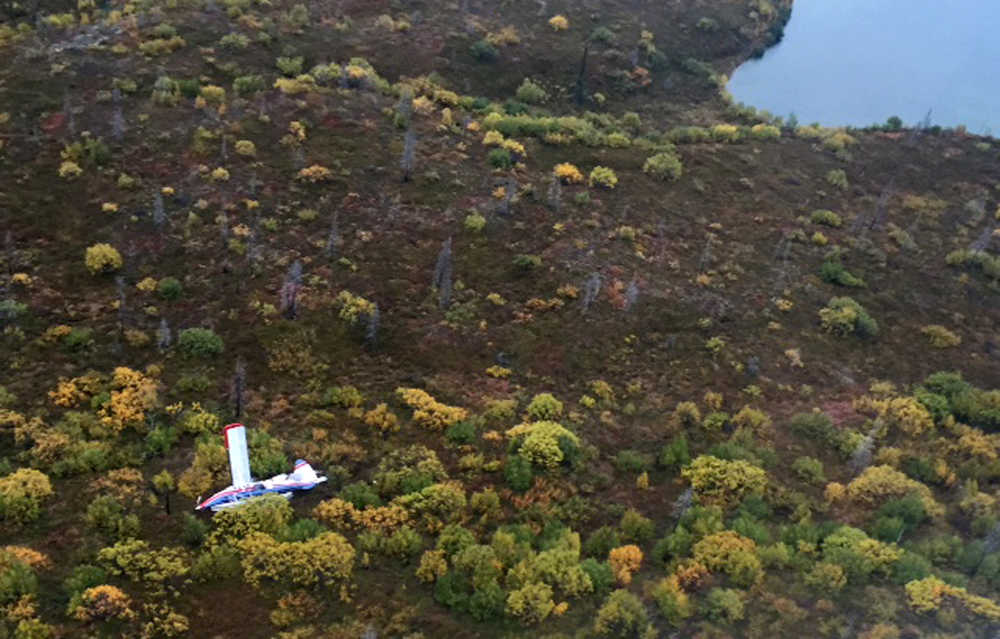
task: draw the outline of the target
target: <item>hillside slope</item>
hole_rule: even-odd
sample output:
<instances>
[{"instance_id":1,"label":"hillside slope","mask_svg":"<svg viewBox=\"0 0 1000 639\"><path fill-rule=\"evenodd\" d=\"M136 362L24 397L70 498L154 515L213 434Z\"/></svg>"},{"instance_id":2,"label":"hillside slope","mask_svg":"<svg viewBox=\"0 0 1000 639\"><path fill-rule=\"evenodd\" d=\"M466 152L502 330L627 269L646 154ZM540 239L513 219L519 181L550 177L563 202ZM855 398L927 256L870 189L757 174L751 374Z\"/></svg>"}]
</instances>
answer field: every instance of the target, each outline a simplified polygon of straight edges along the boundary
<instances>
[{"instance_id":1,"label":"hillside slope","mask_svg":"<svg viewBox=\"0 0 1000 639\"><path fill-rule=\"evenodd\" d=\"M785 2L419 2L89 2L5 6L0 77L0 503L0 636L387 637L799 637L804 627L829 637L988 637L1000 626L1000 462L997 321L1000 317L996 141L938 128L843 130L800 125L730 102L723 75L779 37L790 8ZM251 469L260 478L287 471L299 456L330 475L330 482L290 502L267 500L214 517L190 512L196 500L230 483L221 426L238 418L250 427Z\"/></svg>"}]
</instances>

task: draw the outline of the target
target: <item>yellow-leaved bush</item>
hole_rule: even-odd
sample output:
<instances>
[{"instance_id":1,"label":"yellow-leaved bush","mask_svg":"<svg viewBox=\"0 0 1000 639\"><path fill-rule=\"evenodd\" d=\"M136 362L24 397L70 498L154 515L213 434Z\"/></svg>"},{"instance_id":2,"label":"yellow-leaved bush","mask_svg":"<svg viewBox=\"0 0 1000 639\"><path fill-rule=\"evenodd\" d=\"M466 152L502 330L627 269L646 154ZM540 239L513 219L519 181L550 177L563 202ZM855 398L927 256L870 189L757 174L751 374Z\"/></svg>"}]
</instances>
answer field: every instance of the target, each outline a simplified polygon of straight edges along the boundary
<instances>
[{"instance_id":1,"label":"yellow-leaved bush","mask_svg":"<svg viewBox=\"0 0 1000 639\"><path fill-rule=\"evenodd\" d=\"M565 454L560 444L560 439L565 438L578 447L580 439L572 432L557 422L546 420L541 421L527 422L518 425L506 431L506 436L512 440L520 440L520 445L517 453L534 464L546 468L555 468L564 460Z\"/></svg>"},{"instance_id":2,"label":"yellow-leaved bush","mask_svg":"<svg viewBox=\"0 0 1000 639\"><path fill-rule=\"evenodd\" d=\"M887 465L869 466L860 475L845 486L834 482L826 486L826 499L831 502L847 500L853 504L874 507L888 499L902 497L915 492L920 498L927 513L933 517L941 517L944 513L944 507L935 500L929 488L920 482L910 478L903 473Z\"/></svg>"},{"instance_id":3,"label":"yellow-leaved bush","mask_svg":"<svg viewBox=\"0 0 1000 639\"><path fill-rule=\"evenodd\" d=\"M386 403L380 403L374 408L368 411L363 415L362 420L366 425L382 434L399 430L398 417L391 411Z\"/></svg>"},{"instance_id":4,"label":"yellow-leaved bush","mask_svg":"<svg viewBox=\"0 0 1000 639\"><path fill-rule=\"evenodd\" d=\"M767 485L767 475L764 470L743 460L725 460L709 455L701 455L692 461L690 465L682 470L682 476L689 481L696 497L702 504L729 506L739 502L745 495L763 492Z\"/></svg>"},{"instance_id":5,"label":"yellow-leaved bush","mask_svg":"<svg viewBox=\"0 0 1000 639\"><path fill-rule=\"evenodd\" d=\"M135 613L130 609L131 599L120 589L111 585L104 584L89 588L82 592L79 598L79 604L74 608L72 613L75 618L82 621L106 620L113 618L128 620L134 617Z\"/></svg>"},{"instance_id":6,"label":"yellow-leaved bush","mask_svg":"<svg viewBox=\"0 0 1000 639\"><path fill-rule=\"evenodd\" d=\"M352 574L356 551L342 534L327 532L302 542L280 542L265 533L255 532L240 541L238 546L242 554L242 565L245 579L252 587L259 588L264 580L297 587L329 586L339 584L344 586Z\"/></svg>"},{"instance_id":7,"label":"yellow-leaved bush","mask_svg":"<svg viewBox=\"0 0 1000 639\"><path fill-rule=\"evenodd\" d=\"M38 470L27 468L21 468L10 474L0 478L0 520L10 521L16 523L23 523L36 519L40 512L41 501L53 494L53 490L48 476Z\"/></svg>"},{"instance_id":8,"label":"yellow-leaved bush","mask_svg":"<svg viewBox=\"0 0 1000 639\"><path fill-rule=\"evenodd\" d=\"M568 163L560 163L555 166L553 171L556 178L567 184L576 184L584 181L584 176L580 170L575 165Z\"/></svg>"},{"instance_id":9,"label":"yellow-leaved bush","mask_svg":"<svg viewBox=\"0 0 1000 639\"><path fill-rule=\"evenodd\" d=\"M959 587L948 584L936 576L930 576L923 579L912 581L906 584L905 588L909 604L912 609L920 613L929 613L937 610L946 597L953 598L962 604L969 612L986 618L992 621L1000 620L1000 605L988 598L968 593L964 588Z\"/></svg>"},{"instance_id":10,"label":"yellow-leaved bush","mask_svg":"<svg viewBox=\"0 0 1000 639\"><path fill-rule=\"evenodd\" d=\"M464 408L449 406L437 401L429 394L421 389L400 387L396 389L396 394L405 404L413 410L413 420L420 425L431 430L442 430L454 424L467 418L468 414Z\"/></svg>"},{"instance_id":11,"label":"yellow-leaved bush","mask_svg":"<svg viewBox=\"0 0 1000 639\"><path fill-rule=\"evenodd\" d=\"M643 558L643 554L641 550L638 546L630 544L612 549L609 553L608 562L611 566L612 572L617 582L623 585L627 585L631 582L632 574L640 568Z\"/></svg>"},{"instance_id":12,"label":"yellow-leaved bush","mask_svg":"<svg viewBox=\"0 0 1000 639\"><path fill-rule=\"evenodd\" d=\"M712 571L720 571L725 573L736 583L743 586L749 586L760 582L764 574L763 566L756 551L756 542L729 529L704 537L693 546L693 558Z\"/></svg>"},{"instance_id":13,"label":"yellow-leaved bush","mask_svg":"<svg viewBox=\"0 0 1000 639\"><path fill-rule=\"evenodd\" d=\"M158 398L156 381L135 370L125 367L119 367L114 370L111 382L112 389L109 402L101 408L100 415L102 424L111 428L116 434L129 427L137 428L145 425L146 412L156 406Z\"/></svg>"},{"instance_id":14,"label":"yellow-leaved bush","mask_svg":"<svg viewBox=\"0 0 1000 639\"><path fill-rule=\"evenodd\" d=\"M116 271L123 265L123 260L119 251L109 244L105 243L98 243L87 248L85 252L85 264L88 270L94 275Z\"/></svg>"},{"instance_id":15,"label":"yellow-leaved bush","mask_svg":"<svg viewBox=\"0 0 1000 639\"><path fill-rule=\"evenodd\" d=\"M401 506L396 504L376 507L368 506L363 509L358 509L350 502L337 498L331 498L320 503L313 509L313 517L338 529L347 530L358 528L386 535L390 535L410 521L409 512Z\"/></svg>"},{"instance_id":16,"label":"yellow-leaved bush","mask_svg":"<svg viewBox=\"0 0 1000 639\"><path fill-rule=\"evenodd\" d=\"M875 414L886 422L891 430L900 431L906 435L916 437L934 430L934 421L932 416L924 406L919 401L912 397L897 397L882 399L867 396L858 399L854 403L855 409L863 413Z\"/></svg>"}]
</instances>

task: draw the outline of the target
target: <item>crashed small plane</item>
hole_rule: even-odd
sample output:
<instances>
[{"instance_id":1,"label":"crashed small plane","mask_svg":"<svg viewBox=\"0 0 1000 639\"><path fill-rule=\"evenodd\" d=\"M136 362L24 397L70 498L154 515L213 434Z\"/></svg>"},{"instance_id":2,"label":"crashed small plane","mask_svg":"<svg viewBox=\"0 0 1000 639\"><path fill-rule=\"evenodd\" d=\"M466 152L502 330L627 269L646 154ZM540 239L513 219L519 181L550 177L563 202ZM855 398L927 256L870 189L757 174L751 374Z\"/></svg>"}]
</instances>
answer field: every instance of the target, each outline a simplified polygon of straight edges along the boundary
<instances>
[{"instance_id":1,"label":"crashed small plane","mask_svg":"<svg viewBox=\"0 0 1000 639\"><path fill-rule=\"evenodd\" d=\"M307 461L300 459L296 461L293 472L289 474L280 474L264 481L256 481L251 477L245 425L235 423L226 426L223 430L225 445L228 451L232 478L232 485L225 489L198 503L195 510L209 509L214 512L237 506L254 497L269 494L279 494L290 499L295 491L309 490L328 479L324 476L318 475Z\"/></svg>"}]
</instances>

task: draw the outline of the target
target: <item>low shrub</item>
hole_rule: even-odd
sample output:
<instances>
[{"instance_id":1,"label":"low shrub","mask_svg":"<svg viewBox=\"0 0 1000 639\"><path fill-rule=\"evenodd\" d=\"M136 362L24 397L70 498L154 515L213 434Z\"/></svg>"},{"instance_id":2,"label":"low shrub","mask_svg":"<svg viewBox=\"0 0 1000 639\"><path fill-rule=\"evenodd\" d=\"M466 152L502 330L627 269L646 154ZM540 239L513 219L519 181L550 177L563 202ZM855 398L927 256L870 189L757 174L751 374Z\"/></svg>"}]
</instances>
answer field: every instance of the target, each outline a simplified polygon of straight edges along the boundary
<instances>
[{"instance_id":1,"label":"low shrub","mask_svg":"<svg viewBox=\"0 0 1000 639\"><path fill-rule=\"evenodd\" d=\"M835 259L828 259L821 265L821 277L826 282L847 287L860 288L866 287L864 280L854 275L847 270L839 260Z\"/></svg>"},{"instance_id":2,"label":"low shrub","mask_svg":"<svg viewBox=\"0 0 1000 639\"><path fill-rule=\"evenodd\" d=\"M470 49L471 55L477 60L481 62L491 62L496 61L499 57L499 49L486 39L481 39L472 45Z\"/></svg>"},{"instance_id":3,"label":"low shrub","mask_svg":"<svg viewBox=\"0 0 1000 639\"><path fill-rule=\"evenodd\" d=\"M548 97L548 93L538 84L526 77L517 90L516 95L517 99L523 102L531 104L540 104L546 101Z\"/></svg>"},{"instance_id":4,"label":"low shrub","mask_svg":"<svg viewBox=\"0 0 1000 639\"><path fill-rule=\"evenodd\" d=\"M608 167L596 166L591 172L589 178L589 186L600 186L605 188L612 189L617 185L618 179L614 171Z\"/></svg>"},{"instance_id":5,"label":"low shrub","mask_svg":"<svg viewBox=\"0 0 1000 639\"><path fill-rule=\"evenodd\" d=\"M179 298L182 292L182 284L175 278L171 277L167 277L162 279L158 282L157 289L158 294L163 298L169 300L175 300Z\"/></svg>"},{"instance_id":6,"label":"low shrub","mask_svg":"<svg viewBox=\"0 0 1000 639\"><path fill-rule=\"evenodd\" d=\"M832 297L825 308L818 311L823 329L840 336L856 335L864 338L877 336L879 332L878 324L859 303L849 297Z\"/></svg>"},{"instance_id":7,"label":"low shrub","mask_svg":"<svg viewBox=\"0 0 1000 639\"><path fill-rule=\"evenodd\" d=\"M646 160L643 166L643 171L648 174L662 180L667 180L674 181L680 178L683 171L683 167L681 161L676 154L663 152L650 157Z\"/></svg>"},{"instance_id":8,"label":"low shrub","mask_svg":"<svg viewBox=\"0 0 1000 639\"><path fill-rule=\"evenodd\" d=\"M217 356L224 351L223 339L210 329L202 328L189 328L180 332L178 339L178 346L182 352L188 356L206 358Z\"/></svg>"},{"instance_id":9,"label":"low shrub","mask_svg":"<svg viewBox=\"0 0 1000 639\"><path fill-rule=\"evenodd\" d=\"M90 272L95 275L113 272L119 269L123 264L123 260L119 251L109 244L103 243L98 243L87 248L85 254L85 265Z\"/></svg>"},{"instance_id":10,"label":"low shrub","mask_svg":"<svg viewBox=\"0 0 1000 639\"><path fill-rule=\"evenodd\" d=\"M812 223L826 226L834 228L842 227L843 221L840 215L832 211L823 209L819 209L812 212L810 216L810 220Z\"/></svg>"}]
</instances>

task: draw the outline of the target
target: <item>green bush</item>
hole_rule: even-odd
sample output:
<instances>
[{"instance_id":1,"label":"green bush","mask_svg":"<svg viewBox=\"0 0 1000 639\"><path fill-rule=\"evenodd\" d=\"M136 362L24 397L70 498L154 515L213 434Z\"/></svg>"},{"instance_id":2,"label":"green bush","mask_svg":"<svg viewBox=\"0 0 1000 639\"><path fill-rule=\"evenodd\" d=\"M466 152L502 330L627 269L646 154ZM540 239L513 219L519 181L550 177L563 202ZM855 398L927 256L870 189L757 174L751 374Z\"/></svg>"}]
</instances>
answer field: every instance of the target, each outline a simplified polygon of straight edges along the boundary
<instances>
[{"instance_id":1,"label":"green bush","mask_svg":"<svg viewBox=\"0 0 1000 639\"><path fill-rule=\"evenodd\" d=\"M206 583L223 581L233 579L239 576L241 571L240 554L230 545L216 545L207 549L196 557L191 567L191 575L199 582Z\"/></svg>"},{"instance_id":2,"label":"green bush","mask_svg":"<svg viewBox=\"0 0 1000 639\"><path fill-rule=\"evenodd\" d=\"M823 469L823 465L821 461L812 457L804 456L794 460L792 464L792 470L805 482L818 485L826 483L826 479Z\"/></svg>"},{"instance_id":3,"label":"green bush","mask_svg":"<svg viewBox=\"0 0 1000 639\"><path fill-rule=\"evenodd\" d=\"M866 284L863 279L859 278L848 271L839 260L833 259L828 259L821 265L821 276L823 280L829 283L836 284L847 287L864 288Z\"/></svg>"},{"instance_id":4,"label":"green bush","mask_svg":"<svg viewBox=\"0 0 1000 639\"><path fill-rule=\"evenodd\" d=\"M302 56L293 57L281 56L276 59L276 66L283 74L289 77L293 77L302 74L304 59Z\"/></svg>"},{"instance_id":5,"label":"green bush","mask_svg":"<svg viewBox=\"0 0 1000 639\"><path fill-rule=\"evenodd\" d=\"M1000 430L1000 390L985 391L978 389L970 389L955 396L952 400L953 411L958 418L970 425L990 431Z\"/></svg>"},{"instance_id":6,"label":"green bush","mask_svg":"<svg viewBox=\"0 0 1000 639\"><path fill-rule=\"evenodd\" d=\"M7 553L0 551L0 605L6 606L15 602L23 596L33 594L38 590L37 578L31 568Z\"/></svg>"},{"instance_id":7,"label":"green bush","mask_svg":"<svg viewBox=\"0 0 1000 639\"><path fill-rule=\"evenodd\" d=\"M645 517L635 509L630 508L623 515L619 525L622 532L621 538L626 544L630 543L640 545L651 539L654 533L654 524L649 518Z\"/></svg>"},{"instance_id":8,"label":"green bush","mask_svg":"<svg viewBox=\"0 0 1000 639\"><path fill-rule=\"evenodd\" d=\"M810 216L810 221L813 223L835 228L838 228L842 226L843 222L841 217L832 210L814 210Z\"/></svg>"},{"instance_id":9,"label":"green bush","mask_svg":"<svg viewBox=\"0 0 1000 639\"><path fill-rule=\"evenodd\" d=\"M266 89L266 83L262 75L243 75L235 78L233 82L233 88L235 92L241 95L247 95Z\"/></svg>"},{"instance_id":10,"label":"green bush","mask_svg":"<svg viewBox=\"0 0 1000 639\"><path fill-rule=\"evenodd\" d=\"M601 526L592 532L585 541L582 546L582 551L584 555L600 558L606 558L612 549L623 545L617 529L610 526Z\"/></svg>"},{"instance_id":11,"label":"green bush","mask_svg":"<svg viewBox=\"0 0 1000 639\"><path fill-rule=\"evenodd\" d=\"M383 549L385 553L396 557L407 558L413 557L420 553L423 549L423 540L420 534L408 526L403 526L392 534L385 540Z\"/></svg>"},{"instance_id":12,"label":"green bush","mask_svg":"<svg viewBox=\"0 0 1000 639\"><path fill-rule=\"evenodd\" d=\"M490 581L481 587L477 587L468 600L468 610L471 616L477 620L483 622L501 618L506 603L507 593L494 581Z\"/></svg>"},{"instance_id":13,"label":"green bush","mask_svg":"<svg viewBox=\"0 0 1000 639\"><path fill-rule=\"evenodd\" d=\"M789 420L788 426L790 431L804 439L813 441L824 447L835 447L839 448L842 437L841 431L835 427L829 416L821 412L798 413Z\"/></svg>"},{"instance_id":14,"label":"green bush","mask_svg":"<svg viewBox=\"0 0 1000 639\"><path fill-rule=\"evenodd\" d=\"M536 255L520 254L513 258L512 264L520 271L531 271L542 266L542 258Z\"/></svg>"},{"instance_id":15,"label":"green bush","mask_svg":"<svg viewBox=\"0 0 1000 639\"><path fill-rule=\"evenodd\" d=\"M660 466L672 469L679 469L690 462L690 454L687 440L685 435L682 433L673 438L670 443L664 446L659 456L658 461Z\"/></svg>"},{"instance_id":16,"label":"green bush","mask_svg":"<svg viewBox=\"0 0 1000 639\"><path fill-rule=\"evenodd\" d=\"M74 567L70 575L63 582L63 588L71 600L88 588L106 583L107 577L106 571L100 567L89 564L81 564ZM75 608L71 603L70 609Z\"/></svg>"},{"instance_id":17,"label":"green bush","mask_svg":"<svg viewBox=\"0 0 1000 639\"><path fill-rule=\"evenodd\" d=\"M103 495L93 499L87 508L85 518L88 527L115 540L119 540L138 536L140 531L140 523L137 514L126 514L124 506L111 496Z\"/></svg>"},{"instance_id":18,"label":"green bush","mask_svg":"<svg viewBox=\"0 0 1000 639\"><path fill-rule=\"evenodd\" d=\"M734 623L743 619L744 615L744 603L742 594L735 589L723 588L712 588L707 595L705 602L705 611L708 617L714 620L729 623Z\"/></svg>"},{"instance_id":19,"label":"green bush","mask_svg":"<svg viewBox=\"0 0 1000 639\"><path fill-rule=\"evenodd\" d=\"M182 352L188 356L206 358L217 356L224 351L223 339L210 329L202 328L189 328L181 331L178 340L178 346Z\"/></svg>"},{"instance_id":20,"label":"green bush","mask_svg":"<svg viewBox=\"0 0 1000 639\"><path fill-rule=\"evenodd\" d=\"M488 160L491 166L498 169L507 169L514 165L510 152L506 149L500 148L495 148L490 151L488 155Z\"/></svg>"},{"instance_id":21,"label":"green bush","mask_svg":"<svg viewBox=\"0 0 1000 639\"><path fill-rule=\"evenodd\" d=\"M561 417L563 410L563 403L557 399L550 393L540 393L533 397L526 410L527 414L533 421L556 420Z\"/></svg>"},{"instance_id":22,"label":"green bush","mask_svg":"<svg viewBox=\"0 0 1000 639\"><path fill-rule=\"evenodd\" d=\"M1 301L0 302L0 322L12 322L27 312L28 306L13 299L6 299Z\"/></svg>"},{"instance_id":23,"label":"green bush","mask_svg":"<svg viewBox=\"0 0 1000 639\"><path fill-rule=\"evenodd\" d=\"M78 328L72 329L69 333L64 336L62 341L63 345L68 351L77 352L85 350L94 344L92 328Z\"/></svg>"},{"instance_id":24,"label":"green bush","mask_svg":"<svg viewBox=\"0 0 1000 639\"><path fill-rule=\"evenodd\" d=\"M464 420L455 423L446 429L445 436L450 442L457 444L466 444L470 443L475 439L476 433L476 423L472 420Z\"/></svg>"},{"instance_id":25,"label":"green bush","mask_svg":"<svg viewBox=\"0 0 1000 639\"><path fill-rule=\"evenodd\" d=\"M351 503L358 509L363 509L368 506L378 507L383 505L382 501L375 489L363 481L360 481L344 486L339 493L340 498Z\"/></svg>"},{"instance_id":26,"label":"green bush","mask_svg":"<svg viewBox=\"0 0 1000 639\"><path fill-rule=\"evenodd\" d=\"M149 431L146 437L146 449L151 455L158 456L165 456L171 449L178 439L178 434L176 428L164 425L161 425Z\"/></svg>"},{"instance_id":27,"label":"green bush","mask_svg":"<svg viewBox=\"0 0 1000 639\"><path fill-rule=\"evenodd\" d=\"M645 636L649 629L648 614L645 606L637 596L626 590L616 590L609 595L605 602L598 611L594 626L595 634L600 637L628 638Z\"/></svg>"},{"instance_id":28,"label":"green bush","mask_svg":"<svg viewBox=\"0 0 1000 639\"><path fill-rule=\"evenodd\" d=\"M540 104L546 101L548 97L548 93L539 85L526 77L517 90L516 95L518 100L531 104Z\"/></svg>"},{"instance_id":29,"label":"green bush","mask_svg":"<svg viewBox=\"0 0 1000 639\"><path fill-rule=\"evenodd\" d=\"M482 39L473 44L470 51L473 57L480 62L491 62L496 61L499 57L499 50L491 43L487 39Z\"/></svg>"},{"instance_id":30,"label":"green bush","mask_svg":"<svg viewBox=\"0 0 1000 639\"><path fill-rule=\"evenodd\" d=\"M591 41L599 42L606 45L612 45L616 42L617 36L608 28L604 26L599 26L593 30L590 36Z\"/></svg>"},{"instance_id":31,"label":"green bush","mask_svg":"<svg viewBox=\"0 0 1000 639\"><path fill-rule=\"evenodd\" d=\"M741 535L751 539L759 545L765 545L771 542L771 534L766 524L758 519L748 514L741 514L730 523L730 528Z\"/></svg>"},{"instance_id":32,"label":"green bush","mask_svg":"<svg viewBox=\"0 0 1000 639\"><path fill-rule=\"evenodd\" d=\"M615 581L612 569L606 561L599 561L593 558L587 558L581 562L580 566L590 579L594 589L594 594L600 596L609 592Z\"/></svg>"},{"instance_id":33,"label":"green bush","mask_svg":"<svg viewBox=\"0 0 1000 639\"><path fill-rule=\"evenodd\" d=\"M158 294L163 298L169 300L175 300L179 298L182 293L182 284L175 278L171 277L167 277L159 280L157 287Z\"/></svg>"},{"instance_id":34,"label":"green bush","mask_svg":"<svg viewBox=\"0 0 1000 639\"><path fill-rule=\"evenodd\" d=\"M683 166L681 160L675 153L659 153L648 158L643 165L643 171L652 176L660 179L674 181L680 178L683 172Z\"/></svg>"},{"instance_id":35,"label":"green bush","mask_svg":"<svg viewBox=\"0 0 1000 639\"><path fill-rule=\"evenodd\" d=\"M296 542L306 541L314 538L327 531L326 527L315 520L310 518L303 518L295 521L289 526L281 537L281 541Z\"/></svg>"},{"instance_id":36,"label":"green bush","mask_svg":"<svg viewBox=\"0 0 1000 639\"><path fill-rule=\"evenodd\" d=\"M843 169L831 169L826 175L826 179L828 183L842 190L846 190L849 186L846 174Z\"/></svg>"},{"instance_id":37,"label":"green bush","mask_svg":"<svg viewBox=\"0 0 1000 639\"><path fill-rule=\"evenodd\" d=\"M504 475L507 482L513 490L522 492L531 487L533 480L533 473L530 461L519 455L509 456L504 467Z\"/></svg>"},{"instance_id":38,"label":"green bush","mask_svg":"<svg viewBox=\"0 0 1000 639\"><path fill-rule=\"evenodd\" d=\"M614 466L619 472L633 474L638 474L650 470L653 464L653 456L633 449L627 449L618 452L614 459Z\"/></svg>"},{"instance_id":39,"label":"green bush","mask_svg":"<svg viewBox=\"0 0 1000 639\"><path fill-rule=\"evenodd\" d=\"M896 584L903 585L912 581L919 580L931 575L933 568L931 562L919 554L905 550L903 554L892 566L892 579Z\"/></svg>"},{"instance_id":40,"label":"green bush","mask_svg":"<svg viewBox=\"0 0 1000 639\"><path fill-rule=\"evenodd\" d=\"M878 324L861 305L851 298L845 297L832 297L827 306L820 310L819 314L823 328L829 332L842 336L855 335L864 338L877 336L879 332Z\"/></svg>"}]
</instances>

